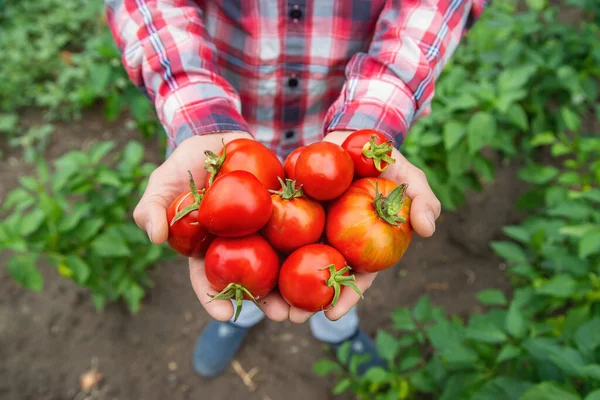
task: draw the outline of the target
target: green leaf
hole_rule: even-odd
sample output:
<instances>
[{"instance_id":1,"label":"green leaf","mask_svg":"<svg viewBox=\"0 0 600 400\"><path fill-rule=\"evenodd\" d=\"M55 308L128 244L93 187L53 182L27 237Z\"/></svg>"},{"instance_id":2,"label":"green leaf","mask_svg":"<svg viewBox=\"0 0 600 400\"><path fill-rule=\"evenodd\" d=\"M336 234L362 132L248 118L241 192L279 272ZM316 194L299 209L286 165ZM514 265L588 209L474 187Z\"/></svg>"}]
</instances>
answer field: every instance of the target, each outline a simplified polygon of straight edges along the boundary
<instances>
[{"instance_id":1,"label":"green leaf","mask_svg":"<svg viewBox=\"0 0 600 400\"><path fill-rule=\"evenodd\" d=\"M110 64L104 63L95 63L91 66L89 74L91 89L95 95L103 95L110 81L111 72L111 68Z\"/></svg>"},{"instance_id":2,"label":"green leaf","mask_svg":"<svg viewBox=\"0 0 600 400\"><path fill-rule=\"evenodd\" d=\"M463 373L450 376L444 387L444 390L440 397L435 400L451 400L466 399L468 398L467 393L477 387L486 377L485 375L478 373Z\"/></svg>"},{"instance_id":3,"label":"green leaf","mask_svg":"<svg viewBox=\"0 0 600 400\"><path fill-rule=\"evenodd\" d=\"M517 357L521 354L521 349L510 343L508 343L503 346L498 355L496 359L496 363L499 363L516 358Z\"/></svg>"},{"instance_id":4,"label":"green leaf","mask_svg":"<svg viewBox=\"0 0 600 400\"><path fill-rule=\"evenodd\" d=\"M99 218L90 218L84 220L76 229L73 234L77 236L80 240L85 241L89 240L98 233L105 223L103 219Z\"/></svg>"},{"instance_id":5,"label":"green leaf","mask_svg":"<svg viewBox=\"0 0 600 400\"><path fill-rule=\"evenodd\" d=\"M516 338L523 338L527 332L527 323L518 304L513 301L510 306L506 315L505 326L506 331L512 336Z\"/></svg>"},{"instance_id":6,"label":"green leaf","mask_svg":"<svg viewBox=\"0 0 600 400\"><path fill-rule=\"evenodd\" d=\"M350 341L346 341L339 347L336 354L338 359L341 363L345 365L348 363L350 355L351 348L350 345Z\"/></svg>"},{"instance_id":7,"label":"green leaf","mask_svg":"<svg viewBox=\"0 0 600 400\"><path fill-rule=\"evenodd\" d=\"M533 385L531 382L523 381L508 377L500 376L484 384L482 388L470 399L473 400L514 400L519 399L521 395Z\"/></svg>"},{"instance_id":8,"label":"green leaf","mask_svg":"<svg viewBox=\"0 0 600 400\"><path fill-rule=\"evenodd\" d=\"M592 365L587 365L581 368L581 372L587 377L591 378L597 381L600 381L600 365L598 364L590 364Z\"/></svg>"},{"instance_id":9,"label":"green leaf","mask_svg":"<svg viewBox=\"0 0 600 400\"><path fill-rule=\"evenodd\" d=\"M568 236L572 236L578 238L580 238L586 235L590 232L596 229L597 225L593 224L580 224L578 225L566 226L559 229L559 232L563 235Z\"/></svg>"},{"instance_id":10,"label":"green leaf","mask_svg":"<svg viewBox=\"0 0 600 400\"><path fill-rule=\"evenodd\" d=\"M579 258L585 258L589 256L600 252L600 229L596 229L596 230L589 232L583 237L579 243Z\"/></svg>"},{"instance_id":11,"label":"green leaf","mask_svg":"<svg viewBox=\"0 0 600 400\"><path fill-rule=\"evenodd\" d=\"M563 105L560 110L560 114L563 121L565 125L570 131L575 132L579 130L581 123L581 119L579 115L571 109Z\"/></svg>"},{"instance_id":12,"label":"green leaf","mask_svg":"<svg viewBox=\"0 0 600 400\"><path fill-rule=\"evenodd\" d=\"M87 203L77 203L70 214L64 216L60 220L57 228L59 232L63 233L75 228L80 222L90 211L91 205Z\"/></svg>"},{"instance_id":13,"label":"green leaf","mask_svg":"<svg viewBox=\"0 0 600 400\"><path fill-rule=\"evenodd\" d=\"M559 274L554 276L550 279L546 281L539 287L535 289L536 293L543 294L554 297L559 298L568 298L572 296L575 292L576 287L577 283L570 275L564 274Z\"/></svg>"},{"instance_id":14,"label":"green leaf","mask_svg":"<svg viewBox=\"0 0 600 400\"><path fill-rule=\"evenodd\" d=\"M488 343L501 343L505 342L508 338L505 333L492 323L489 321L480 320L469 325L466 329L466 334L467 338L477 341Z\"/></svg>"},{"instance_id":15,"label":"green leaf","mask_svg":"<svg viewBox=\"0 0 600 400\"><path fill-rule=\"evenodd\" d=\"M471 157L469 156L467 144L466 142L461 142L451 151L447 153L446 166L447 170L451 176L461 176L468 170L471 165Z\"/></svg>"},{"instance_id":16,"label":"green leaf","mask_svg":"<svg viewBox=\"0 0 600 400\"><path fill-rule=\"evenodd\" d=\"M442 138L439 134L432 132L428 132L421 135L420 134L419 141L419 145L422 147L429 147L434 146L442 142Z\"/></svg>"},{"instance_id":17,"label":"green leaf","mask_svg":"<svg viewBox=\"0 0 600 400\"><path fill-rule=\"evenodd\" d=\"M470 119L467 128L467 140L470 154L472 155L476 153L491 142L496 133L496 122L492 115L486 112L479 111Z\"/></svg>"},{"instance_id":18,"label":"green leaf","mask_svg":"<svg viewBox=\"0 0 600 400\"><path fill-rule=\"evenodd\" d=\"M36 191L38 190L39 186L38 182L32 177L30 176L26 176L24 177L20 177L19 180L20 184L27 189L35 192Z\"/></svg>"},{"instance_id":19,"label":"green leaf","mask_svg":"<svg viewBox=\"0 0 600 400\"><path fill-rule=\"evenodd\" d=\"M15 280L28 289L38 292L43 289L43 278L36 265L38 254L30 253L25 255L17 255L12 257L8 260L7 267L9 273Z\"/></svg>"},{"instance_id":20,"label":"green leaf","mask_svg":"<svg viewBox=\"0 0 600 400\"><path fill-rule=\"evenodd\" d=\"M535 147L552 144L556 142L556 138L555 135L551 132L543 132L535 135L530 139L529 143L534 147Z\"/></svg>"},{"instance_id":21,"label":"green leaf","mask_svg":"<svg viewBox=\"0 0 600 400\"><path fill-rule=\"evenodd\" d=\"M400 351L400 347L398 343L396 338L387 332L380 329L377 334L376 341L376 346L378 354L384 359L389 361L393 361Z\"/></svg>"},{"instance_id":22,"label":"green leaf","mask_svg":"<svg viewBox=\"0 0 600 400\"><path fill-rule=\"evenodd\" d=\"M600 317L597 317L587 321L578 328L575 333L574 338L575 343L582 354L592 354L600 345L600 335L597 333L600 332Z\"/></svg>"},{"instance_id":23,"label":"green leaf","mask_svg":"<svg viewBox=\"0 0 600 400\"><path fill-rule=\"evenodd\" d=\"M502 229L505 234L511 238L515 240L525 244L529 243L531 236L528 230L521 226L506 226L502 228Z\"/></svg>"},{"instance_id":24,"label":"green leaf","mask_svg":"<svg viewBox=\"0 0 600 400\"><path fill-rule=\"evenodd\" d=\"M446 320L440 320L437 324L426 327L427 334L431 343L436 349L441 350L455 345L462 342L464 334L463 332L464 328Z\"/></svg>"},{"instance_id":25,"label":"green leaf","mask_svg":"<svg viewBox=\"0 0 600 400\"><path fill-rule=\"evenodd\" d=\"M74 255L70 255L66 260L66 264L73 272L75 281L80 285L84 285L87 281L90 276L91 272L89 265L85 262L78 256Z\"/></svg>"},{"instance_id":26,"label":"green leaf","mask_svg":"<svg viewBox=\"0 0 600 400\"><path fill-rule=\"evenodd\" d=\"M118 169L125 172L128 172L132 170L142 162L144 152L143 147L140 143L131 140L125 148L123 152L121 161L119 162Z\"/></svg>"},{"instance_id":27,"label":"green leaf","mask_svg":"<svg viewBox=\"0 0 600 400\"><path fill-rule=\"evenodd\" d=\"M21 219L20 224L20 234L23 236L27 236L33 233L38 230L44 221L46 217L45 213L39 209L35 209L30 212L25 214Z\"/></svg>"},{"instance_id":28,"label":"green leaf","mask_svg":"<svg viewBox=\"0 0 600 400\"><path fill-rule=\"evenodd\" d=\"M529 126L529 123L527 115L524 109L521 105L517 103L513 103L509 108L507 113L507 117L510 122L515 126L523 131L527 130Z\"/></svg>"},{"instance_id":29,"label":"green leaf","mask_svg":"<svg viewBox=\"0 0 600 400\"><path fill-rule=\"evenodd\" d=\"M17 114L0 114L0 132L8 132L8 133L12 132L17 128L18 124L18 118Z\"/></svg>"},{"instance_id":30,"label":"green leaf","mask_svg":"<svg viewBox=\"0 0 600 400\"><path fill-rule=\"evenodd\" d=\"M519 400L548 400L552 399L569 400L578 400L582 399L578 395L568 391L560 387L554 382L543 382L534 386L527 390Z\"/></svg>"},{"instance_id":31,"label":"green leaf","mask_svg":"<svg viewBox=\"0 0 600 400\"><path fill-rule=\"evenodd\" d=\"M600 190L598 189L589 189L591 190L584 191L580 193L581 197L592 201L598 203L600 203Z\"/></svg>"},{"instance_id":32,"label":"green leaf","mask_svg":"<svg viewBox=\"0 0 600 400\"><path fill-rule=\"evenodd\" d=\"M498 85L501 92L512 92L516 93L519 89L523 88L529 80L535 73L537 69L537 66L530 64L510 68L503 70L498 77Z\"/></svg>"},{"instance_id":33,"label":"green leaf","mask_svg":"<svg viewBox=\"0 0 600 400\"><path fill-rule=\"evenodd\" d=\"M413 309L413 316L418 322L423 323L429 321L432 317L432 313L433 309L428 296L422 296L415 305Z\"/></svg>"},{"instance_id":34,"label":"green leaf","mask_svg":"<svg viewBox=\"0 0 600 400\"><path fill-rule=\"evenodd\" d=\"M399 366L399 370L402 371L406 371L416 367L421 364L422 360L423 359L419 356L414 355L412 356L407 356L403 358L402 359Z\"/></svg>"},{"instance_id":35,"label":"green leaf","mask_svg":"<svg viewBox=\"0 0 600 400\"><path fill-rule=\"evenodd\" d=\"M399 308L392 313L392 320L396 329L403 331L413 331L417 328L412 318L410 310L406 308Z\"/></svg>"},{"instance_id":36,"label":"green leaf","mask_svg":"<svg viewBox=\"0 0 600 400\"><path fill-rule=\"evenodd\" d=\"M485 305L491 306L496 305L503 306L507 304L507 300L504 294L501 290L497 289L485 289L487 290L480 291L477 295L478 300Z\"/></svg>"},{"instance_id":37,"label":"green leaf","mask_svg":"<svg viewBox=\"0 0 600 400\"><path fill-rule=\"evenodd\" d=\"M577 185L579 185L581 181L581 176L578 172L574 171L568 171L559 175L558 179L558 183L568 186Z\"/></svg>"},{"instance_id":38,"label":"green leaf","mask_svg":"<svg viewBox=\"0 0 600 400\"><path fill-rule=\"evenodd\" d=\"M49 170L48 165L45 160L44 160L40 158L37 162L36 169L38 180L42 183L47 183L50 174Z\"/></svg>"},{"instance_id":39,"label":"green leaf","mask_svg":"<svg viewBox=\"0 0 600 400\"><path fill-rule=\"evenodd\" d=\"M559 172L557 168L547 165L542 165L532 164L518 171L518 177L526 182L539 185L547 184L557 176Z\"/></svg>"},{"instance_id":40,"label":"green leaf","mask_svg":"<svg viewBox=\"0 0 600 400\"><path fill-rule=\"evenodd\" d=\"M8 194L4 200L2 207L2 211L7 211L12 208L24 202L33 203L34 197L28 192L22 188L17 188L8 193Z\"/></svg>"},{"instance_id":41,"label":"green leaf","mask_svg":"<svg viewBox=\"0 0 600 400\"><path fill-rule=\"evenodd\" d=\"M122 183L117 173L113 171L109 170L104 170L100 171L97 177L97 181L100 183L108 186L119 187L123 184Z\"/></svg>"},{"instance_id":42,"label":"green leaf","mask_svg":"<svg viewBox=\"0 0 600 400\"><path fill-rule=\"evenodd\" d=\"M110 228L95 238L91 245L92 248L95 253L102 257L126 257L131 255L131 251L127 246L123 238L117 229L114 228Z\"/></svg>"},{"instance_id":43,"label":"green leaf","mask_svg":"<svg viewBox=\"0 0 600 400\"><path fill-rule=\"evenodd\" d=\"M477 362L479 358L476 352L470 348L458 343L455 343L441 350L440 355L445 361L453 366L473 366Z\"/></svg>"},{"instance_id":44,"label":"green leaf","mask_svg":"<svg viewBox=\"0 0 600 400\"><path fill-rule=\"evenodd\" d=\"M421 392L428 393L432 392L436 390L437 386L435 382L431 376L424 370L417 370L408 377L412 386Z\"/></svg>"},{"instance_id":45,"label":"green leaf","mask_svg":"<svg viewBox=\"0 0 600 400\"><path fill-rule=\"evenodd\" d=\"M376 366L368 369L365 373L363 377L365 380L374 383L381 383L385 382L389 380L389 375L387 371L381 367Z\"/></svg>"},{"instance_id":46,"label":"green leaf","mask_svg":"<svg viewBox=\"0 0 600 400\"><path fill-rule=\"evenodd\" d=\"M494 173L495 168L491 161L487 159L487 158L480 154L473 155L473 167L474 171L484 179L490 182L494 180Z\"/></svg>"},{"instance_id":47,"label":"green leaf","mask_svg":"<svg viewBox=\"0 0 600 400\"><path fill-rule=\"evenodd\" d=\"M588 394L585 398L585 400L600 400L600 389L598 389Z\"/></svg>"},{"instance_id":48,"label":"green leaf","mask_svg":"<svg viewBox=\"0 0 600 400\"><path fill-rule=\"evenodd\" d=\"M345 378L338 382L338 384L332 389L332 393L335 395L341 394L350 388L351 384L350 380L346 378Z\"/></svg>"},{"instance_id":49,"label":"green leaf","mask_svg":"<svg viewBox=\"0 0 600 400\"><path fill-rule=\"evenodd\" d=\"M89 155L89 160L91 164L96 164L102 160L115 146L115 141L106 141L98 143L90 150Z\"/></svg>"},{"instance_id":50,"label":"green leaf","mask_svg":"<svg viewBox=\"0 0 600 400\"><path fill-rule=\"evenodd\" d=\"M450 150L455 147L458 142L462 139L466 133L465 125L457 121L450 121L444 125L443 134L444 144L446 151Z\"/></svg>"},{"instance_id":51,"label":"green leaf","mask_svg":"<svg viewBox=\"0 0 600 400\"><path fill-rule=\"evenodd\" d=\"M315 374L319 376L324 376L328 375L333 372L342 372L342 367L338 364L333 361L326 359L319 359L312 367Z\"/></svg>"},{"instance_id":52,"label":"green leaf","mask_svg":"<svg viewBox=\"0 0 600 400\"><path fill-rule=\"evenodd\" d=\"M528 258L524 250L518 245L512 242L504 241L493 241L490 245L496 254L508 261L514 263L528 263Z\"/></svg>"},{"instance_id":53,"label":"green leaf","mask_svg":"<svg viewBox=\"0 0 600 400\"><path fill-rule=\"evenodd\" d=\"M536 11L540 11L544 9L547 5L547 0L526 0L526 3L529 8Z\"/></svg>"},{"instance_id":54,"label":"green leaf","mask_svg":"<svg viewBox=\"0 0 600 400\"><path fill-rule=\"evenodd\" d=\"M127 304L130 311L135 314L139 311L139 307L142 299L144 295L144 289L136 283L132 282L129 286L123 296Z\"/></svg>"}]
</instances>

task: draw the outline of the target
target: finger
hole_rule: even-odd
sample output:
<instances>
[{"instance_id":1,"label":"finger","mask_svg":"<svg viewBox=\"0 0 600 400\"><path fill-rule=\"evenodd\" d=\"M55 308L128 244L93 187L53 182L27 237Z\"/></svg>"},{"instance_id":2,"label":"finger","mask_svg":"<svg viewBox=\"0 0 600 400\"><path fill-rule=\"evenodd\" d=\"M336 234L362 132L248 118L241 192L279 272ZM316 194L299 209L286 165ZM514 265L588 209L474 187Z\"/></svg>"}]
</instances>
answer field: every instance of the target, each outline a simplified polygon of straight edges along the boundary
<instances>
[{"instance_id":1,"label":"finger","mask_svg":"<svg viewBox=\"0 0 600 400\"><path fill-rule=\"evenodd\" d=\"M296 323L298 324L306 322L314 313L312 312L308 312L295 307L291 307L289 313L289 318L292 323Z\"/></svg>"},{"instance_id":2,"label":"finger","mask_svg":"<svg viewBox=\"0 0 600 400\"><path fill-rule=\"evenodd\" d=\"M167 209L172 201L183 191L178 187L176 188L172 180L174 176L169 173L170 166L167 161L162 166L158 167L150 176L145 192L134 210L133 215L136 224L142 229L146 231L151 242L158 244L162 243L168 239L168 225L166 213Z\"/></svg>"},{"instance_id":3,"label":"finger","mask_svg":"<svg viewBox=\"0 0 600 400\"><path fill-rule=\"evenodd\" d=\"M435 222L439 216L441 211L441 204L433 192L423 171L413 165L398 152L395 156L397 163L384 172L381 176L399 183L408 183L407 195L412 201L411 205L410 218L411 224L416 233L423 237L430 237L435 231Z\"/></svg>"},{"instance_id":4,"label":"finger","mask_svg":"<svg viewBox=\"0 0 600 400\"><path fill-rule=\"evenodd\" d=\"M325 316L332 321L336 321L342 317L354 307L361 298L358 293L357 293L349 287L343 287L337 304L330 310L325 312ZM378 273L355 273L356 278L355 283L363 294L370 288Z\"/></svg>"},{"instance_id":5,"label":"finger","mask_svg":"<svg viewBox=\"0 0 600 400\"><path fill-rule=\"evenodd\" d=\"M288 319L290 307L288 303L284 300L278 291L274 291L267 296L258 300L257 301L259 307L269 319L279 322L282 322Z\"/></svg>"},{"instance_id":6,"label":"finger","mask_svg":"<svg viewBox=\"0 0 600 400\"><path fill-rule=\"evenodd\" d=\"M194 258L190 258L189 261L191 283L198 299L204 308L211 317L219 321L225 322L230 320L234 314L234 310L232 302L229 300L215 300L211 302L212 298L210 297L218 294L210 285L206 277L203 259Z\"/></svg>"}]
</instances>

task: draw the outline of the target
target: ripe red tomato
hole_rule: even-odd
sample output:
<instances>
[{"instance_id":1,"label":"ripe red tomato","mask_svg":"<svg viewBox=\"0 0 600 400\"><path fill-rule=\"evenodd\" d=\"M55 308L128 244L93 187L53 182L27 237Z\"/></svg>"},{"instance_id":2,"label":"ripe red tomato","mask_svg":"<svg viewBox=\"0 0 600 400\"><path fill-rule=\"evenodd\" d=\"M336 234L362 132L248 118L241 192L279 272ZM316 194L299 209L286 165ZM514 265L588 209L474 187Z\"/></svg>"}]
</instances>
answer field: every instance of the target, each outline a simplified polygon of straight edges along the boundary
<instances>
[{"instance_id":1,"label":"ripe red tomato","mask_svg":"<svg viewBox=\"0 0 600 400\"><path fill-rule=\"evenodd\" d=\"M206 152L205 168L209 172L207 176L206 183L207 188L213 184L213 182L224 174L228 172L239 170L247 171L254 175L267 189L275 190L279 188L279 183L278 178L284 178L285 174L282 164L272 151L259 142L251 139L243 138L239 138L227 143L217 155L209 151Z\"/></svg>"},{"instance_id":2,"label":"ripe red tomato","mask_svg":"<svg viewBox=\"0 0 600 400\"><path fill-rule=\"evenodd\" d=\"M296 165L295 173L297 182L301 184L306 194L317 200L324 201L333 199L341 195L349 186L353 179L354 171L352 159L348 153L340 146L336 144L322 141L311 144L299 155Z\"/></svg>"},{"instance_id":3,"label":"ripe red tomato","mask_svg":"<svg viewBox=\"0 0 600 400\"><path fill-rule=\"evenodd\" d=\"M411 200L405 196L407 184L399 185L389 180L381 178L364 178L354 182L346 192L329 207L326 224L326 236L329 243L341 252L353 269L358 272L374 272L383 270L391 267L399 261L407 249L412 239L412 228L409 219Z\"/></svg>"},{"instance_id":4,"label":"ripe red tomato","mask_svg":"<svg viewBox=\"0 0 600 400\"><path fill-rule=\"evenodd\" d=\"M257 233L243 238L216 238L209 247L205 259L205 271L207 279L213 288L220 292L212 300L229 299L235 299L237 307L235 317L236 321L242 308L242 299L255 301L269 294L277 283L280 263L278 255L268 242Z\"/></svg>"},{"instance_id":5,"label":"ripe red tomato","mask_svg":"<svg viewBox=\"0 0 600 400\"><path fill-rule=\"evenodd\" d=\"M264 226L271 216L273 205L270 194L254 175L246 171L237 170L224 174L218 179L207 190L198 213L198 221L210 232L215 235L225 237L237 237L246 236L256 232Z\"/></svg>"},{"instance_id":6,"label":"ripe red tomato","mask_svg":"<svg viewBox=\"0 0 600 400\"><path fill-rule=\"evenodd\" d=\"M293 180L295 180L295 171L296 165L298 158L301 153L307 146L302 146L297 148L290 153L286 159L284 163L284 169L286 178Z\"/></svg>"},{"instance_id":7,"label":"ripe red tomato","mask_svg":"<svg viewBox=\"0 0 600 400\"><path fill-rule=\"evenodd\" d=\"M284 253L289 253L305 245L318 242L324 230L325 222L325 212L321 204L304 196L301 189L295 189L295 181L288 179L281 181L282 190L271 195L273 206L273 211L270 219L261 232L274 248Z\"/></svg>"},{"instance_id":8,"label":"ripe red tomato","mask_svg":"<svg viewBox=\"0 0 600 400\"><path fill-rule=\"evenodd\" d=\"M190 173L190 191L184 192L173 201L167 210L167 219L169 223L169 230L168 243L172 249L187 257L203 257L209 245L214 238L203 226L198 223L198 209L204 195L204 189L198 191Z\"/></svg>"},{"instance_id":9,"label":"ripe red tomato","mask_svg":"<svg viewBox=\"0 0 600 400\"><path fill-rule=\"evenodd\" d=\"M341 253L332 247L321 244L310 244L295 251L285 260L280 271L279 280L279 291L288 304L297 308L310 312L317 312L335 307L343 286L349 286L362 297L362 293L354 283L355 277L347 273L350 269Z\"/></svg>"},{"instance_id":10,"label":"ripe red tomato","mask_svg":"<svg viewBox=\"0 0 600 400\"><path fill-rule=\"evenodd\" d=\"M350 154L354 164L354 170L356 178L371 177L376 177L386 170L389 164L395 163L395 159L391 156L393 147L391 141L382 134L374 130L368 129L356 131L349 135L341 146Z\"/></svg>"}]
</instances>

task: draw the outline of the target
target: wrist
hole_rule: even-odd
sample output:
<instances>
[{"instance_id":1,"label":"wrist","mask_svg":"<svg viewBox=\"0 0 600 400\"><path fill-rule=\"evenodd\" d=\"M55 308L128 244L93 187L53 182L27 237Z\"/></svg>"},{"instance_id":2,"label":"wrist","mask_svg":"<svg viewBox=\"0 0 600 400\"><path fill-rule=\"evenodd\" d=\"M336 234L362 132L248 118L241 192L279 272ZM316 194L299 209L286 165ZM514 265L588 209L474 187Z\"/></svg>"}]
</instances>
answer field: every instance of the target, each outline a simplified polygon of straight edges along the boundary
<instances>
[{"instance_id":1,"label":"wrist","mask_svg":"<svg viewBox=\"0 0 600 400\"><path fill-rule=\"evenodd\" d=\"M323 141L326 141L331 142L337 144L341 146L342 144L350 134L351 134L356 130L335 130L337 131L332 131L327 134L323 139Z\"/></svg>"}]
</instances>

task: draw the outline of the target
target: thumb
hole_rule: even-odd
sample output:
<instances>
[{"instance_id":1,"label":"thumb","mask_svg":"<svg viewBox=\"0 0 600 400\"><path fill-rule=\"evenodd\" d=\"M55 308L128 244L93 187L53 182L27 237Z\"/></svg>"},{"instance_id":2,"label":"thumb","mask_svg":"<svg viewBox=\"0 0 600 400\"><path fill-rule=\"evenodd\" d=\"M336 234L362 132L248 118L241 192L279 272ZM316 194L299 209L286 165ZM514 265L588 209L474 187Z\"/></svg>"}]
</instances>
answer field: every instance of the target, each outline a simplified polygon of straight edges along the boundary
<instances>
[{"instance_id":1,"label":"thumb","mask_svg":"<svg viewBox=\"0 0 600 400\"><path fill-rule=\"evenodd\" d=\"M167 217L167 209L170 204L169 200L159 191L162 189L159 167L150 177L146 190L140 201L133 212L133 216L136 223L142 230L145 230L151 242L155 244L161 244L167 240L169 231Z\"/></svg>"}]
</instances>

